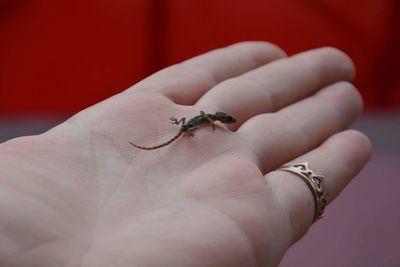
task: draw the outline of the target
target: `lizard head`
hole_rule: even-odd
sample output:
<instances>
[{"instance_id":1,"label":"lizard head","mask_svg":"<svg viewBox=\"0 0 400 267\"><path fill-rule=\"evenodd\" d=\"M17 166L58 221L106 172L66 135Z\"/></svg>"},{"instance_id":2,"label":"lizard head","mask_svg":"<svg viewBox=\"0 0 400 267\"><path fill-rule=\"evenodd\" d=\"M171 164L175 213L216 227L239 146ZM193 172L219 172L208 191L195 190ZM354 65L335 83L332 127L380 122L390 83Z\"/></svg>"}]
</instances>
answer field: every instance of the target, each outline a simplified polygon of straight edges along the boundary
<instances>
[{"instance_id":1,"label":"lizard head","mask_svg":"<svg viewBox=\"0 0 400 267\"><path fill-rule=\"evenodd\" d=\"M227 114L228 113L220 112L216 112L215 115L218 120L223 123L226 123L231 124L236 122L237 120L233 117Z\"/></svg>"}]
</instances>

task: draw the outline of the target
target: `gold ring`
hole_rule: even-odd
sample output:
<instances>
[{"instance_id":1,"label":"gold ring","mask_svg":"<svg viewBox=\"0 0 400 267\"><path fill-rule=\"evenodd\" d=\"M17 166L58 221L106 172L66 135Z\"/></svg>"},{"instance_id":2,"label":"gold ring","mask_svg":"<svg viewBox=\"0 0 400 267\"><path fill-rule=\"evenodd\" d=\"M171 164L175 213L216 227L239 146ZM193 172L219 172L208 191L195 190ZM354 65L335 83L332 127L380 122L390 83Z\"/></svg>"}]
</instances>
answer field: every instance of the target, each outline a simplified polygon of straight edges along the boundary
<instances>
[{"instance_id":1,"label":"gold ring","mask_svg":"<svg viewBox=\"0 0 400 267\"><path fill-rule=\"evenodd\" d=\"M309 167L309 162L304 162L302 163L288 164L281 167L277 170L287 171L296 175L303 179L306 183L312 192L315 202L315 213L313 221L314 222L317 220L322 218L326 206L328 202L326 195L324 191L323 184L324 177L320 175L316 175Z\"/></svg>"}]
</instances>

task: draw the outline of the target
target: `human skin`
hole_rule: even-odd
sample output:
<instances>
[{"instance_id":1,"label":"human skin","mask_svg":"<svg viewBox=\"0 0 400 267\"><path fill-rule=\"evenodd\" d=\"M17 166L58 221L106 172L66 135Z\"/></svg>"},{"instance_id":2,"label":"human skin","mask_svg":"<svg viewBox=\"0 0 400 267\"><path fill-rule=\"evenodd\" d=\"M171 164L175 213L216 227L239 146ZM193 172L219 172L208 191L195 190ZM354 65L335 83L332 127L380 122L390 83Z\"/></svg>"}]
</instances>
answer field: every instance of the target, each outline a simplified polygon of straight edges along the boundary
<instances>
[{"instance_id":1,"label":"human skin","mask_svg":"<svg viewBox=\"0 0 400 267\"><path fill-rule=\"evenodd\" d=\"M162 70L121 93L82 111L56 127L41 135L16 138L0 145L0 266L9 267L111 266L116 267L135 266L148 267L277 266L287 249L303 236L311 226L314 214L314 201L310 190L300 178L287 172L275 170L286 162L309 162L313 171L326 177L324 187L330 203L369 160L372 148L368 138L359 132L346 129L362 111L362 99L351 82L355 67L345 54L333 48L324 48L307 51L290 57L274 45L261 42L245 42L216 50ZM170 124L168 118L172 116L190 118L199 114L200 110L210 113L223 111L237 118L237 123L230 125L217 124L215 132L209 126L197 129L193 138L181 137L173 143L158 150L144 151L130 145L129 141L143 145L154 145L169 139L179 130L178 126Z\"/></svg>"}]
</instances>

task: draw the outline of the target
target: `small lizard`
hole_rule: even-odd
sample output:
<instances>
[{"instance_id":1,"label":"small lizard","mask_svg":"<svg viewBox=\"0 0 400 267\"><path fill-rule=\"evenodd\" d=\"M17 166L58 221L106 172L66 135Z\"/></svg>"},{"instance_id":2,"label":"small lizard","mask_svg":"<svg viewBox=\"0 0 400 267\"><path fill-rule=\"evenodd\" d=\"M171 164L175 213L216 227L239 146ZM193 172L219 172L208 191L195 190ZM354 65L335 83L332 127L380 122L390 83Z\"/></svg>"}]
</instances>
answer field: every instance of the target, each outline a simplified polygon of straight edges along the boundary
<instances>
[{"instance_id":1,"label":"small lizard","mask_svg":"<svg viewBox=\"0 0 400 267\"><path fill-rule=\"evenodd\" d=\"M215 126L214 122L219 121L223 123L231 124L236 122L235 118L223 112L217 112L214 114L207 114L203 111L201 111L200 114L192 118L186 122L186 118L184 117L179 120L174 117L170 117L171 123L177 125L182 124L178 133L173 137L169 140L164 143L155 146L149 147L140 146L130 142L129 143L134 146L140 149L147 150L152 150L160 148L168 145L180 137L184 133L192 137L194 136L193 131L202 124L209 123L215 131Z\"/></svg>"}]
</instances>

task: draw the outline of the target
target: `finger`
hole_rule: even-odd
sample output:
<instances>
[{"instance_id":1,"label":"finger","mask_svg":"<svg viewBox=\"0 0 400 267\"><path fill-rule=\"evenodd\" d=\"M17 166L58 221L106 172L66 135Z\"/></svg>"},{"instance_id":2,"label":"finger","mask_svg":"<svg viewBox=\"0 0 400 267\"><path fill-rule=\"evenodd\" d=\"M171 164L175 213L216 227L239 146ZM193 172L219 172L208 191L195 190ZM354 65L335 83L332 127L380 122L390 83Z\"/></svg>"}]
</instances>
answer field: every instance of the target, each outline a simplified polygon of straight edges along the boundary
<instances>
[{"instance_id":1,"label":"finger","mask_svg":"<svg viewBox=\"0 0 400 267\"><path fill-rule=\"evenodd\" d=\"M300 157L292 161L294 163L309 162L309 167L315 174L324 176L323 187L330 203L360 171L370 158L372 151L372 146L368 138L361 133L354 130L349 130L335 135L330 138L319 147ZM291 173L284 171L274 171L265 175L266 183L270 185L278 202L283 212L287 216L284 220L291 225L292 230L292 244L304 235L312 223L314 218L315 206L313 195L306 183L299 177ZM329 220L329 207L326 216Z\"/></svg>"},{"instance_id":2,"label":"finger","mask_svg":"<svg viewBox=\"0 0 400 267\"><path fill-rule=\"evenodd\" d=\"M145 90L159 92L165 95L176 103L181 104L190 105L196 102L204 93L217 84L227 79L241 74L251 70L274 60L285 56L285 53L279 48L272 44L263 42L243 42L209 52L172 66L160 71L139 83L129 90Z\"/></svg>"},{"instance_id":3,"label":"finger","mask_svg":"<svg viewBox=\"0 0 400 267\"><path fill-rule=\"evenodd\" d=\"M323 87L335 82L343 80L351 80L355 74L354 66L350 58L342 52L333 48L323 48L309 51L287 58L281 59L220 83L202 97L197 104L208 110L215 111L223 111L233 115L237 118L239 123L232 125L231 129L235 129L248 119L258 114L276 111L288 105L306 97L314 93Z\"/></svg>"},{"instance_id":4,"label":"finger","mask_svg":"<svg viewBox=\"0 0 400 267\"><path fill-rule=\"evenodd\" d=\"M362 111L362 100L360 95L353 85L347 82L340 82L335 84L331 85L320 91L315 95L291 105L275 113L259 115L249 120L239 128L238 133L253 149L260 163L260 168L266 172L277 167L282 163L313 149L330 136L335 133L347 128Z\"/></svg>"}]
</instances>

